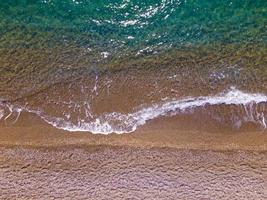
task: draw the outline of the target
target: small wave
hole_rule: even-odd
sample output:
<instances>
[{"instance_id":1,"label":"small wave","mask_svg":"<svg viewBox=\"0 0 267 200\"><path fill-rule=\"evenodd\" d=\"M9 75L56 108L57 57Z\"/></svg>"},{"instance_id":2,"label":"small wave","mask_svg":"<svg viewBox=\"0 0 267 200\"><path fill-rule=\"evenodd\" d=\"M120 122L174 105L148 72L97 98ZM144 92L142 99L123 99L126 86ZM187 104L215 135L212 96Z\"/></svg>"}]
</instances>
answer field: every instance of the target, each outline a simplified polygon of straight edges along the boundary
<instances>
[{"instance_id":1,"label":"small wave","mask_svg":"<svg viewBox=\"0 0 267 200\"><path fill-rule=\"evenodd\" d=\"M84 131L91 132L97 134L103 134L118 133L116 134L129 133L135 131L138 127L144 125L148 121L157 118L161 116L172 116L190 111L191 112L196 108L207 106L218 105L242 105L245 109L245 114L243 117L243 121L253 121L258 123L264 128L266 128L267 120L264 112L256 111L252 111L253 108L252 104L267 103L267 96L262 94L252 94L243 92L232 87L228 92L224 92L214 96L189 97L187 98L156 104L154 104L148 107L140 109L134 112L128 114L118 113L116 112L104 114L90 122L86 122L83 120L81 120L76 124L61 118L58 118L39 114L43 120L57 128L62 129L69 131Z\"/></svg>"},{"instance_id":2,"label":"small wave","mask_svg":"<svg viewBox=\"0 0 267 200\"><path fill-rule=\"evenodd\" d=\"M139 127L145 124L150 120L160 117L171 117L180 114L190 113L194 115L199 109L207 110L207 107L214 106L241 106L242 112L239 112L239 108L231 109L229 114L235 114L232 120L233 126L237 128L241 127L242 123L247 122L252 122L260 125L263 129L267 128L267 116L265 110L265 103L267 103L267 96L263 94L255 94L243 92L232 87L231 89L214 96L186 97L187 98L154 104L140 109L137 109L133 112L125 114L117 112L105 113L96 118L86 119L81 118L76 122L64 118L52 116L38 110L30 110L29 108L17 107L10 105L5 105L5 108L1 103L0 112L0 120L3 119L5 121L10 118L13 122L9 124L13 124L17 121L21 111L24 111L35 114L42 118L46 122L54 127L72 132L77 131L90 132L96 134L106 134L115 133L120 134L134 132ZM226 123L230 121L219 119L221 118L215 115L219 113L214 113L213 117ZM262 108L258 108L260 104L264 104ZM218 112L216 108L214 112Z\"/></svg>"}]
</instances>

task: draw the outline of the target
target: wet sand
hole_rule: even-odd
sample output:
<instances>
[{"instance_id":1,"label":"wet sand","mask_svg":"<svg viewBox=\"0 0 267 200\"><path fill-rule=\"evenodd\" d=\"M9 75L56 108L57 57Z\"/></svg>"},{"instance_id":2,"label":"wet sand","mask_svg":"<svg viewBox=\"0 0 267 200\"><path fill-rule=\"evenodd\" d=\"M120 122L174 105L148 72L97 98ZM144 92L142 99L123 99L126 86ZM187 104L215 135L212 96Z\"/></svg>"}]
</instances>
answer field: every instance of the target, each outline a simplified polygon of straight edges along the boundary
<instances>
[{"instance_id":1,"label":"wet sand","mask_svg":"<svg viewBox=\"0 0 267 200\"><path fill-rule=\"evenodd\" d=\"M95 135L84 132L68 132L56 129L33 117L31 123L26 126L23 117L14 126L0 126L0 199L7 199L149 199L266 199L267 169L267 134L263 132L245 132L229 133L223 132L219 133L211 132L178 130L164 123L149 123L134 133L119 135L114 134L108 135Z\"/></svg>"},{"instance_id":2,"label":"wet sand","mask_svg":"<svg viewBox=\"0 0 267 200\"><path fill-rule=\"evenodd\" d=\"M198 123L190 119L188 122L187 118L177 116L164 118L160 118L150 121L143 126L138 128L135 132L126 134L110 134L106 135L100 134L92 134L88 132L70 132L58 129L55 128L45 122L39 117L33 114L23 112L15 124L9 124L4 120L1 121L0 126L0 146L19 146L42 147L53 147L73 145L75 146L86 145L100 145L123 146L127 146L141 148L152 148L150 147L163 148L190 149L203 150L218 150L222 151L229 150L267 151L267 134L266 130L258 131L248 131L250 127L245 127L240 131L229 131L225 128L217 129L213 129L212 125L207 122L209 121L202 120L202 126L191 127ZM205 131L209 129L212 131Z\"/></svg>"}]
</instances>

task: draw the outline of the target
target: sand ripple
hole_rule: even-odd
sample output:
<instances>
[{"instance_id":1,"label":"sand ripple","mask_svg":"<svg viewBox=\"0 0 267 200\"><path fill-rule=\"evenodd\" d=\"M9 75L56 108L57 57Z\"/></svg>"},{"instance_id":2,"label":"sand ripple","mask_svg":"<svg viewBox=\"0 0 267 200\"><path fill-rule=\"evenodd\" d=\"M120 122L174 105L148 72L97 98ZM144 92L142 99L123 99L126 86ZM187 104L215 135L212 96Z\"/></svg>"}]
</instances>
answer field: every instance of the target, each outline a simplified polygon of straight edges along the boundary
<instances>
[{"instance_id":1,"label":"sand ripple","mask_svg":"<svg viewBox=\"0 0 267 200\"><path fill-rule=\"evenodd\" d=\"M155 149L115 148L98 146L84 149L71 148L53 149L24 149L18 148L12 149L0 148L0 199L6 199L126 199L245 199L266 199L267 169L267 154L258 152L223 152Z\"/></svg>"}]
</instances>

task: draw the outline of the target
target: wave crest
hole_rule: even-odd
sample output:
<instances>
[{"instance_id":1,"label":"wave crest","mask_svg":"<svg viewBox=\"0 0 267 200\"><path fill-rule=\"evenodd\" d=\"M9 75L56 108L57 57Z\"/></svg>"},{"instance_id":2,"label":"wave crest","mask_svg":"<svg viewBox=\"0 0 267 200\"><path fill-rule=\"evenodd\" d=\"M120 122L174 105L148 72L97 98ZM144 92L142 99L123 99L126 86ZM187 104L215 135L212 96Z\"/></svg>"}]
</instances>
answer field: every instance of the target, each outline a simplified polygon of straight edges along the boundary
<instances>
[{"instance_id":1,"label":"wave crest","mask_svg":"<svg viewBox=\"0 0 267 200\"><path fill-rule=\"evenodd\" d=\"M104 114L99 117L88 122L81 120L77 123L73 123L64 119L40 114L41 118L56 128L63 129L69 131L86 131L98 134L103 134L116 133L120 134L133 132L140 126L144 125L147 121L164 116L171 116L193 112L198 108L205 108L207 106L230 105L240 106L245 111L240 115L231 116L232 125L236 128L240 128L243 122L253 122L258 124L265 129L267 122L265 105L260 107L259 104L263 103L267 103L267 96L262 94L252 94L243 92L232 87L228 92L224 92L214 96L188 97L188 98L155 104L135 111L131 113L126 114L114 112ZM213 112L212 117L216 117Z\"/></svg>"}]
</instances>

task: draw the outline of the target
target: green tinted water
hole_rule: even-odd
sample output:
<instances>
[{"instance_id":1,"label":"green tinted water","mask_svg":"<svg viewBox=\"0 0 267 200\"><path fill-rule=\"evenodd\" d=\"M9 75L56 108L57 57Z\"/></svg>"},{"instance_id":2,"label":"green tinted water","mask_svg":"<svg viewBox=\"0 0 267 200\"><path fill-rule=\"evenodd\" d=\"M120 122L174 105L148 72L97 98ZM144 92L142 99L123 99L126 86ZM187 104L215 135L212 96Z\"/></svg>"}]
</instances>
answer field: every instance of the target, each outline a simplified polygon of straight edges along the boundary
<instances>
[{"instance_id":1,"label":"green tinted water","mask_svg":"<svg viewBox=\"0 0 267 200\"><path fill-rule=\"evenodd\" d=\"M263 0L254 1L250 0L238 1L228 1L212 0L200 1L192 0L132 1L104 0L96 1L76 0L60 1L62 0L24 1L2 1L0 4L1 12L1 41L0 45L3 47L17 45L26 45L35 46L39 44L33 38L45 40L45 44L50 46L57 42L73 42L79 45L96 45L99 47L106 47L106 44L118 47L129 48L135 46L136 48L147 45L151 46L155 45L168 47L170 45L178 46L183 44L187 44L217 42L223 43L242 42L266 42L266 38L267 2Z\"/></svg>"},{"instance_id":2,"label":"green tinted water","mask_svg":"<svg viewBox=\"0 0 267 200\"><path fill-rule=\"evenodd\" d=\"M207 131L215 125L221 130L227 127L237 129L253 124L254 130L266 129L266 96L246 93L267 93L267 0L261 0L163 0L159 1L103 0L20 0L0 1L0 118L15 124L22 111L34 113L51 125L67 130L80 130L106 134L112 132L122 133L130 132L147 121L174 112L179 115L187 111L192 114L192 124L211 122L211 127L207 126ZM206 96L207 101L202 106L201 99L195 98L186 103L188 110L180 102L181 98L189 96ZM223 100L219 101L211 95L223 94ZM215 106L208 107L213 102ZM231 88L230 92L224 93Z\"/></svg>"},{"instance_id":3,"label":"green tinted water","mask_svg":"<svg viewBox=\"0 0 267 200\"><path fill-rule=\"evenodd\" d=\"M238 65L238 68L255 68L256 76L266 74L267 12L267 0L238 0L234 1L208 0L204 1L196 0L164 0L160 1L100 0L95 1L91 0L32 0L0 1L0 96L6 96L11 93L16 94L15 90L25 93L34 90L30 85L38 88L62 81L74 79L93 70L98 71L104 67L106 69L134 67L143 68L165 66L169 67L173 64L162 60L174 60L175 65L179 65L181 55L190 58L191 52L195 55L191 60L196 65L200 65L200 59L204 60L206 67L210 68L222 65L226 67ZM159 54L161 58L155 61ZM173 53L178 49L180 53ZM168 55L173 55L170 59Z\"/></svg>"}]
</instances>

